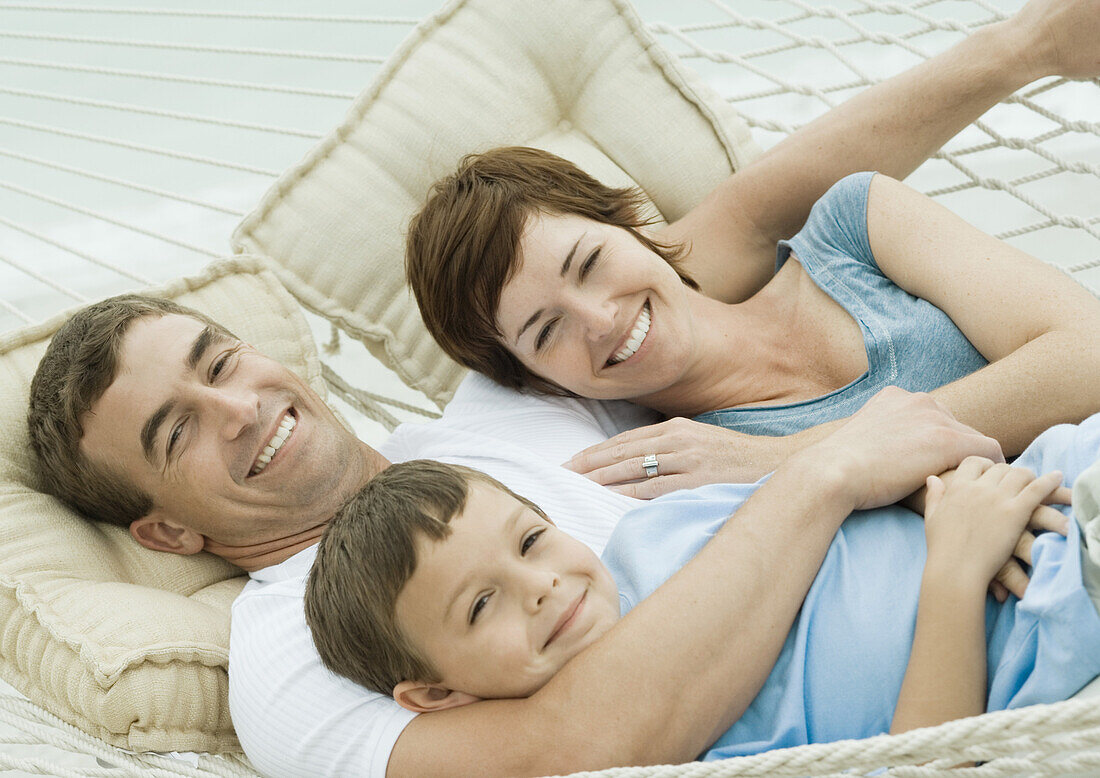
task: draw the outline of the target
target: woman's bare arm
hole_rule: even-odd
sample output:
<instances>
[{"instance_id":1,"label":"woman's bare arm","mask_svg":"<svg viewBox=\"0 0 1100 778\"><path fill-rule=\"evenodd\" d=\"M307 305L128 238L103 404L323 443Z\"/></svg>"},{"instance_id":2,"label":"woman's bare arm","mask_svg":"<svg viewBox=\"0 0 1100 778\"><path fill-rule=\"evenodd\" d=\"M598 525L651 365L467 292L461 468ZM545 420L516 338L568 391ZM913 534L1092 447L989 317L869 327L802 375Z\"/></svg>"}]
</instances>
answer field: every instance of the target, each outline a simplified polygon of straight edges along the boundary
<instances>
[{"instance_id":1,"label":"woman's bare arm","mask_svg":"<svg viewBox=\"0 0 1100 778\"><path fill-rule=\"evenodd\" d=\"M984 233L930 199L883 175L873 178L868 201L868 232L872 251L881 270L900 287L942 309L991 365L932 392L960 420L999 440L1006 455L1016 455L1042 431L1057 423L1078 422L1100 408L1100 301L1064 273Z\"/></svg>"},{"instance_id":2,"label":"woman's bare arm","mask_svg":"<svg viewBox=\"0 0 1100 778\"><path fill-rule=\"evenodd\" d=\"M982 28L945 52L863 92L804 127L717 187L705 200L665 230L665 238L690 241L692 248L685 265L709 296L729 302L745 300L773 275L776 241L792 236L803 224L814 202L835 182L849 173L875 169L901 180L952 137L1002 99L1039 77L1055 74L1077 77L1100 76L1100 0L1032 0L1013 19Z\"/></svg>"}]
</instances>

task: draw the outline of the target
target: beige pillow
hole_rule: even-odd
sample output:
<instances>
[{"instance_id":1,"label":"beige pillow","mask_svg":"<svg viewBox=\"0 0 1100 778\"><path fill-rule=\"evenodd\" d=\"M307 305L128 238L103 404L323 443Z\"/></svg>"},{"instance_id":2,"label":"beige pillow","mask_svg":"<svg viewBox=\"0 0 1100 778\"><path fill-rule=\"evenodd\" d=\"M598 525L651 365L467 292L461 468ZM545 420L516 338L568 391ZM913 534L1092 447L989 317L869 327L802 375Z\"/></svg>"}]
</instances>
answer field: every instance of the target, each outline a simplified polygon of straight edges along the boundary
<instances>
[{"instance_id":1,"label":"beige pillow","mask_svg":"<svg viewBox=\"0 0 1100 778\"><path fill-rule=\"evenodd\" d=\"M377 80L355 101L345 121L298 165L285 173L234 233L234 249L271 256L280 266L280 279L306 307L334 321L358 338L407 382L443 405L450 397L463 372L430 340L403 280L403 238L408 222L434 180L453 171L462 155L502 145L533 145L566 156L608 184L641 186L665 220L675 220L758 151L734 110L656 43L627 3L616 0L456 0L425 21L397 51Z\"/></svg>"},{"instance_id":2,"label":"beige pillow","mask_svg":"<svg viewBox=\"0 0 1100 778\"><path fill-rule=\"evenodd\" d=\"M227 669L230 605L246 580L239 569L210 554L185 557L143 549L120 527L88 522L37 488L25 420L30 380L49 339L67 317L63 314L44 323L0 337L0 676L33 701L68 722L116 746L138 751L212 751L240 750L229 716ZM301 310L265 264L251 257L212 264L203 274L147 291L201 310L297 372L325 397L315 346Z\"/></svg>"}]
</instances>

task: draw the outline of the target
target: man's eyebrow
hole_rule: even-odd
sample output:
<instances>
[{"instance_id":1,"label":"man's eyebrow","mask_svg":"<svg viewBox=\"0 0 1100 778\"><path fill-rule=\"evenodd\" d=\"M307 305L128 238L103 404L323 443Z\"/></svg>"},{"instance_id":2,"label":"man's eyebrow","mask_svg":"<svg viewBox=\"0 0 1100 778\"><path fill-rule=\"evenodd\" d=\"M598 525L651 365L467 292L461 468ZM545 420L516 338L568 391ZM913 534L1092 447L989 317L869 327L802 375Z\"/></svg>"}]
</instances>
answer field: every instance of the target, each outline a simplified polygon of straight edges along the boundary
<instances>
[{"instance_id":1,"label":"man's eyebrow","mask_svg":"<svg viewBox=\"0 0 1100 778\"><path fill-rule=\"evenodd\" d=\"M151 415L142 428L140 438L145 457L151 464L155 465L154 444L160 427L174 407L174 401L170 400L163 404Z\"/></svg>"},{"instance_id":2,"label":"man's eyebrow","mask_svg":"<svg viewBox=\"0 0 1100 778\"><path fill-rule=\"evenodd\" d=\"M561 267L560 276L564 279L569 269L580 242L584 235L582 234L569 251ZM515 337L514 343L518 343L524 332L536 321L540 318L545 309L540 308L520 327Z\"/></svg>"},{"instance_id":3,"label":"man's eyebrow","mask_svg":"<svg viewBox=\"0 0 1100 778\"><path fill-rule=\"evenodd\" d=\"M156 465L156 460L154 448L159 429L174 407L174 401L168 400L157 409L149 418L143 426L140 435L140 439L145 458L152 464ZM216 343L229 340L224 333L211 325L207 325L200 332L190 346L185 362L188 372L193 372L196 368L209 348Z\"/></svg>"},{"instance_id":4,"label":"man's eyebrow","mask_svg":"<svg viewBox=\"0 0 1100 778\"><path fill-rule=\"evenodd\" d=\"M228 339L224 334L212 326L208 324L199 334L192 344L186 360L186 364L189 371L194 371L208 348L213 344Z\"/></svg>"}]
</instances>

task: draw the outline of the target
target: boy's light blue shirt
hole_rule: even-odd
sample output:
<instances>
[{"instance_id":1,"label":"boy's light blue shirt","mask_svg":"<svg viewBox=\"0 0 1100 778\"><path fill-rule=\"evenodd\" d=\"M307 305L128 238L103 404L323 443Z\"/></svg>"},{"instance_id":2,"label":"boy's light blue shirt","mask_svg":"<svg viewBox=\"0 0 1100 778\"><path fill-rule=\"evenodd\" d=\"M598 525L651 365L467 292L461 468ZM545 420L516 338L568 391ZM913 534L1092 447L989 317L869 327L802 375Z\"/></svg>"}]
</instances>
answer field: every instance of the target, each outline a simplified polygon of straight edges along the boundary
<instances>
[{"instance_id":1,"label":"boy's light blue shirt","mask_svg":"<svg viewBox=\"0 0 1100 778\"><path fill-rule=\"evenodd\" d=\"M852 514L839 529L769 678L745 714L700 758L713 759L755 753L774 748L870 736L888 731L909 657L926 548L921 517L905 509L895 506ZM988 597L986 613L990 711L1066 699L1100 673L1100 617L1082 585L1079 529L1072 521L1068 539L1046 532L1034 544L1030 586L1023 601L1012 597L1003 605ZM602 557L619 585L624 614L694 556L758 485L714 485L668 495L627 513L613 534ZM1063 425L1045 432L1015 463L1039 472L1062 470L1069 485L1100 453L1100 414L1078 426Z\"/></svg>"}]
</instances>

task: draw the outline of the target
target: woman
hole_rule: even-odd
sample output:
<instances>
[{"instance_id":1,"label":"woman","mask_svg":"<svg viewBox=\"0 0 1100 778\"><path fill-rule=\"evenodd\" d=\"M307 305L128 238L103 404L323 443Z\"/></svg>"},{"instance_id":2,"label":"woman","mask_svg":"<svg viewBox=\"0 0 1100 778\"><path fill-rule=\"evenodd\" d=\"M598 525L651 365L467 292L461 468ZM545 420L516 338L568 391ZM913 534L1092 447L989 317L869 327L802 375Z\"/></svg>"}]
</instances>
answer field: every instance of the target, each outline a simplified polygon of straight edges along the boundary
<instances>
[{"instance_id":1,"label":"woman","mask_svg":"<svg viewBox=\"0 0 1100 778\"><path fill-rule=\"evenodd\" d=\"M779 244L778 263L769 279L744 283L738 302L722 302L696 291L677 263L690 268L698 253L760 261L764 239L750 219L701 205L664 231L649 231L640 211L640 193L605 187L563 159L535 149L504 148L466 158L457 173L438 183L410 227L406 270L428 328L452 358L504 384L595 398L633 400L671 417L688 416L749 435L786 436L744 476L758 477L787 452L816 440L887 384L935 394L960 420L999 440L1007 456L1018 454L1043 428L1081 419L1100 408L1100 302L1062 273L979 231L938 205L885 175L859 174L844 179L819 201L799 236ZM687 472L700 463L678 461L677 429L662 425L626 434L590 452L579 468L603 483L616 483L660 472Z\"/></svg>"}]
</instances>

